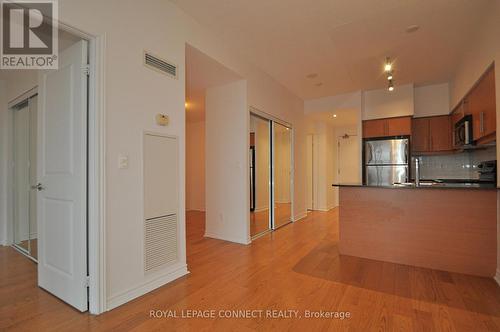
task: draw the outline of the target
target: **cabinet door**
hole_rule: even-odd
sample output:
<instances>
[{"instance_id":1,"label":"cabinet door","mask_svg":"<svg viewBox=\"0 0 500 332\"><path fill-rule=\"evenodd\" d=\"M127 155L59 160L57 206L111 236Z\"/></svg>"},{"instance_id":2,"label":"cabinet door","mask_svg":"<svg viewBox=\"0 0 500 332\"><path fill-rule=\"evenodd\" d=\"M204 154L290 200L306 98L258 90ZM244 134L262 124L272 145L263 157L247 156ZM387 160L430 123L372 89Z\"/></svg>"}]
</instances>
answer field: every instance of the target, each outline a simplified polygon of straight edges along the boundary
<instances>
[{"instance_id":1,"label":"cabinet door","mask_svg":"<svg viewBox=\"0 0 500 332\"><path fill-rule=\"evenodd\" d=\"M430 142L430 151L435 152L452 150L452 132L451 117L447 115L443 116L438 116L429 118Z\"/></svg>"},{"instance_id":2,"label":"cabinet door","mask_svg":"<svg viewBox=\"0 0 500 332\"><path fill-rule=\"evenodd\" d=\"M426 152L430 151L430 129L429 118L416 118L412 120L412 139L411 143L412 147L412 151L417 152Z\"/></svg>"},{"instance_id":3,"label":"cabinet door","mask_svg":"<svg viewBox=\"0 0 500 332\"><path fill-rule=\"evenodd\" d=\"M492 68L484 75L478 83L471 91L467 98L468 100L468 110L472 116L473 122L473 139L478 140L495 132L496 130L496 111L495 88L495 81L494 68Z\"/></svg>"},{"instance_id":4,"label":"cabinet door","mask_svg":"<svg viewBox=\"0 0 500 332\"><path fill-rule=\"evenodd\" d=\"M369 120L363 121L363 137L365 138L369 138L382 137L386 136L386 121L385 119L382 119L378 120Z\"/></svg>"},{"instance_id":5,"label":"cabinet door","mask_svg":"<svg viewBox=\"0 0 500 332\"><path fill-rule=\"evenodd\" d=\"M387 119L387 136L402 136L411 135L412 131L412 124L411 117L399 117L397 118L391 118Z\"/></svg>"}]
</instances>

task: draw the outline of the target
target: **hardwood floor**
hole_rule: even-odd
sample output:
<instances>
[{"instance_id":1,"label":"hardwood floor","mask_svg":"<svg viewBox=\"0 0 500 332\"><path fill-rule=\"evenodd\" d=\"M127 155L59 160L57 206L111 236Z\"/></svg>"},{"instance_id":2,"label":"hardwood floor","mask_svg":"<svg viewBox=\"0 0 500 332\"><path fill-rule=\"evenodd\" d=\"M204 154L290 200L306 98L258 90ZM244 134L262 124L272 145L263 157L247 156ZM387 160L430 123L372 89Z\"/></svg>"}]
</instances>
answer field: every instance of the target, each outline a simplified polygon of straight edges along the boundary
<instances>
[{"instance_id":1,"label":"hardwood floor","mask_svg":"<svg viewBox=\"0 0 500 332\"><path fill-rule=\"evenodd\" d=\"M38 250L37 239L31 239L31 240L27 240L19 242L19 247L20 247L27 251L33 258L37 259L38 255Z\"/></svg>"},{"instance_id":2,"label":"hardwood floor","mask_svg":"<svg viewBox=\"0 0 500 332\"><path fill-rule=\"evenodd\" d=\"M269 209L259 211L255 212L250 212L250 232L251 236L257 235L263 233L269 229ZM275 203L275 211L274 209L276 226L278 227L290 222L291 218L291 203Z\"/></svg>"},{"instance_id":3,"label":"hardwood floor","mask_svg":"<svg viewBox=\"0 0 500 332\"><path fill-rule=\"evenodd\" d=\"M0 247L0 330L130 331L194 330L198 331L225 330L252 331L277 330L313 331L317 330L368 331L500 331L500 287L491 279L470 276L338 255L337 247L338 233L338 219L337 210L326 212L312 212L304 219L257 239L249 247L213 239L204 239L204 214L200 212L188 213L187 228L188 263L190 274L127 304L97 317L79 313L42 290L36 288L36 265L11 248ZM281 318L223 319L150 318L150 310L176 310L181 316L181 310L192 309L204 310L287 309L299 310L299 314L304 315L304 310L348 311L352 317L343 320L327 318L311 319L302 318L292 319Z\"/></svg>"}]
</instances>

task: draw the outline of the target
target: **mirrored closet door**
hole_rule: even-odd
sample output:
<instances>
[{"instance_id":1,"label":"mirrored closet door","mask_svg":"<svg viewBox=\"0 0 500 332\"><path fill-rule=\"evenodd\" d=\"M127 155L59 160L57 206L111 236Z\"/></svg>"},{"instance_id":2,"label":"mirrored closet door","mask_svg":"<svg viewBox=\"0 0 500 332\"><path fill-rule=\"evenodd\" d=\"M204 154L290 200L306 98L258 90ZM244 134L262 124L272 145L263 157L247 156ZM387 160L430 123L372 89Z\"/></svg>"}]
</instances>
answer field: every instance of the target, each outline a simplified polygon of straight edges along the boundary
<instances>
[{"instance_id":1,"label":"mirrored closet door","mask_svg":"<svg viewBox=\"0 0 500 332\"><path fill-rule=\"evenodd\" d=\"M292 167L293 163L292 152L292 129L278 121L259 115L251 113L250 118L249 146L250 194L250 236L255 237L280 227L292 221Z\"/></svg>"},{"instance_id":2,"label":"mirrored closet door","mask_svg":"<svg viewBox=\"0 0 500 332\"><path fill-rule=\"evenodd\" d=\"M291 167L292 163L291 144L291 129L278 123L274 122L273 139L273 157L274 165L273 169L274 195L274 227L275 229L292 221L291 214Z\"/></svg>"},{"instance_id":3,"label":"mirrored closet door","mask_svg":"<svg viewBox=\"0 0 500 332\"><path fill-rule=\"evenodd\" d=\"M35 260L37 259L37 233L36 210L36 192L33 188L36 184L36 142L37 114L36 110L38 97L34 96L11 108L13 115L13 185L14 222L13 225L14 246L21 251Z\"/></svg>"},{"instance_id":4,"label":"mirrored closet door","mask_svg":"<svg viewBox=\"0 0 500 332\"><path fill-rule=\"evenodd\" d=\"M271 229L270 190L270 172L271 152L270 148L271 140L271 132L270 121L252 114L250 117L250 145L249 150L250 172L250 233L252 237L266 232Z\"/></svg>"}]
</instances>

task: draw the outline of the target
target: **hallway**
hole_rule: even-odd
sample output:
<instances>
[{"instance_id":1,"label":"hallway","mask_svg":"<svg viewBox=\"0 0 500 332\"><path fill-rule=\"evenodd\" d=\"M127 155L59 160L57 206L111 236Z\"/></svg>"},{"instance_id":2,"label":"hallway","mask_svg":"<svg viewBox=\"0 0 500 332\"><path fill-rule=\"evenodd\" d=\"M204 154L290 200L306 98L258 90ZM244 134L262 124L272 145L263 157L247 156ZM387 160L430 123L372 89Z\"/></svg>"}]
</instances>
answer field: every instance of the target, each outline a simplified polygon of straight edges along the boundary
<instances>
[{"instance_id":1,"label":"hallway","mask_svg":"<svg viewBox=\"0 0 500 332\"><path fill-rule=\"evenodd\" d=\"M327 212L312 212L304 219L260 238L247 246L211 239L204 239L204 212L187 212L187 250L190 274L114 310L97 317L79 313L42 290L36 287L36 265L9 247L0 247L0 330L69 330L73 331L136 330L153 331L167 328L171 330L294 330L333 329L358 331L381 330L424 330L491 331L500 330L500 289L493 280L337 255L336 246L338 234L337 209ZM306 311L343 311L351 313L349 319L288 319L252 318L246 319L150 318L150 310L176 310L180 317L182 310L264 310L269 309L298 310L302 316Z\"/></svg>"}]
</instances>

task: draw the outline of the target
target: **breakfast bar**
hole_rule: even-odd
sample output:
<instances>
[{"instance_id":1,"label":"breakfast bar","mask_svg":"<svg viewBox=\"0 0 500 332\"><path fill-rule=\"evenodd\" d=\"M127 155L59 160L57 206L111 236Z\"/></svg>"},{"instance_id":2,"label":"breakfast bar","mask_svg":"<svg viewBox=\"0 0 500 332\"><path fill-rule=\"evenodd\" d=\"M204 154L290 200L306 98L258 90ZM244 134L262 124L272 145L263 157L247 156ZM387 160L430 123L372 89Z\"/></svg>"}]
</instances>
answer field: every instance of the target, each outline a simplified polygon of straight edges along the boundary
<instances>
[{"instance_id":1,"label":"breakfast bar","mask_svg":"<svg viewBox=\"0 0 500 332\"><path fill-rule=\"evenodd\" d=\"M497 262L497 195L495 186L478 186L450 185L421 187L413 186L370 186L354 184L335 184L339 189L339 250L341 254L395 263L488 277L494 276Z\"/></svg>"}]
</instances>

